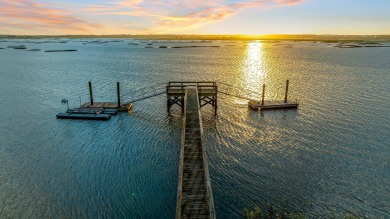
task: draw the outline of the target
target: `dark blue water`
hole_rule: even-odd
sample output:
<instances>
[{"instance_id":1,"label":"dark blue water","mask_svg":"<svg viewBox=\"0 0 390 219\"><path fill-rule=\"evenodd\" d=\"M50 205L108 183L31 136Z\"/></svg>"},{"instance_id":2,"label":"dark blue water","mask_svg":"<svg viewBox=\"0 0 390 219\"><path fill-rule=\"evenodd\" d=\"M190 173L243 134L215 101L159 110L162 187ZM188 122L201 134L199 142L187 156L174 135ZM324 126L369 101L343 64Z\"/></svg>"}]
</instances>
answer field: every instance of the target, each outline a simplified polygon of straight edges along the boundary
<instances>
[{"instance_id":1,"label":"dark blue water","mask_svg":"<svg viewBox=\"0 0 390 219\"><path fill-rule=\"evenodd\" d=\"M290 43L293 47L276 46L272 43L240 42L184 43L155 42L152 46L217 45L221 47L145 49L146 42L128 46L130 40L100 44L83 42L75 39L63 44L56 40L39 40L30 42L8 39L0 45L0 78L0 218L174 218L175 212L181 129L181 111L175 108L171 117L166 112L166 97L162 95L134 104L134 112L121 114L106 122L56 120L55 114L66 110L60 99L69 99L70 107L79 107L79 101L88 102L88 80L93 82L95 101L116 101L116 82L121 81L123 99L128 98L129 91L137 87L154 85L176 80L212 80L229 83L239 87L259 90L264 82L267 86L266 98L281 100L284 96L284 84L286 79L290 80L289 98L300 100L299 110L257 112L249 110L245 100L219 95L218 115L214 118L212 109L207 107L202 110L205 128L207 151L209 158L211 179L218 219L243 217L242 209L258 205L264 208L271 204L313 217L324 217L332 212L351 213L370 218L386 218L390 217L390 80L390 48L370 48L340 49L327 44L305 43ZM77 52L51 53L16 50L5 47L22 44L31 49L77 49Z\"/></svg>"}]
</instances>

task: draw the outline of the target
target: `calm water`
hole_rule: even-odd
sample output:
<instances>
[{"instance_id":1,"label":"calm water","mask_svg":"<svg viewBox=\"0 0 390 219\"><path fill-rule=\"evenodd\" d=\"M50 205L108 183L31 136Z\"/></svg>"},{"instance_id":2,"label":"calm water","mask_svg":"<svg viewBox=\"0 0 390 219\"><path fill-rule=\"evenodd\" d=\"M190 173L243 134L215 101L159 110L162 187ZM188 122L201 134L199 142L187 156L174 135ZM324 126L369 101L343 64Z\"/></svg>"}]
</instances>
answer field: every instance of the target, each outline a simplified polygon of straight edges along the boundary
<instances>
[{"instance_id":1,"label":"calm water","mask_svg":"<svg viewBox=\"0 0 390 219\"><path fill-rule=\"evenodd\" d=\"M290 98L300 100L300 109L261 112L249 110L245 101L220 94L218 114L215 118L211 108L203 108L207 152L210 163L210 174L218 218L243 218L242 209L271 204L313 217L324 217L332 212L351 213L370 218L390 218L390 48L372 48L340 49L321 43L290 43L293 47L277 46L272 43L247 42L177 43L154 43L152 46L219 45L219 48L144 49L146 43L136 42L140 45L129 45L130 40L102 44L90 43L84 44L81 39L58 44L58 40L27 42L23 40L7 40L0 45L0 71L0 218L174 218L181 132L181 112L177 107L172 116L166 114L166 97L162 95L135 104L132 114L123 113L106 122L57 120L54 115L67 109L60 100L67 97L71 107L78 107L80 101L88 102L88 80L93 82L95 101L115 101L116 82L121 81L124 99L128 91L138 86L153 85L176 80L212 80L229 83L242 88L260 89L263 83L267 84L266 98L271 99L283 99L285 79L290 79ZM72 53L51 53L16 50L5 47L22 44L31 49L79 49Z\"/></svg>"}]
</instances>

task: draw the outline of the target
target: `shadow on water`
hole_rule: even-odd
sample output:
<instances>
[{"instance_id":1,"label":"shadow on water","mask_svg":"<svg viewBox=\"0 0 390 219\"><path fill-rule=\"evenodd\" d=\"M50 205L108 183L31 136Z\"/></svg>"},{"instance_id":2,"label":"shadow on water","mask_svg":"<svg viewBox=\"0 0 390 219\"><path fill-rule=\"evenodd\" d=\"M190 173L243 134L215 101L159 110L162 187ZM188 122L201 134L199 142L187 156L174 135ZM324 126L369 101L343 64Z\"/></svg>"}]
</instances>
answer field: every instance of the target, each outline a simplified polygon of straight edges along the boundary
<instances>
[{"instance_id":1,"label":"shadow on water","mask_svg":"<svg viewBox=\"0 0 390 219\"><path fill-rule=\"evenodd\" d=\"M174 105L170 107L170 113L166 112L166 109L165 112L167 114L169 121L169 125L180 130L181 130L183 122L183 114L182 109L180 106Z\"/></svg>"},{"instance_id":2,"label":"shadow on water","mask_svg":"<svg viewBox=\"0 0 390 219\"><path fill-rule=\"evenodd\" d=\"M262 119L266 119L282 121L287 123L291 123L298 120L299 114L300 116L299 110L289 109L268 110L254 110L249 107L248 108L248 112L247 117L248 121L253 122L258 122L262 120Z\"/></svg>"},{"instance_id":3,"label":"shadow on water","mask_svg":"<svg viewBox=\"0 0 390 219\"><path fill-rule=\"evenodd\" d=\"M218 114L216 115L213 107L209 106L205 106L201 108L202 120L202 122L204 130L207 130L212 127L215 127L217 119L218 119ZM183 114L182 109L180 106L175 105L171 106L171 107L169 115L167 112L167 114L169 118L169 124L174 127L177 128L182 128L183 120Z\"/></svg>"},{"instance_id":4,"label":"shadow on water","mask_svg":"<svg viewBox=\"0 0 390 219\"><path fill-rule=\"evenodd\" d=\"M205 131L207 131L212 128L216 128L215 127L217 123L218 117L218 108L216 114L215 111L214 107L208 105L203 107L202 107L201 111L202 117L202 122L204 130Z\"/></svg>"}]
</instances>

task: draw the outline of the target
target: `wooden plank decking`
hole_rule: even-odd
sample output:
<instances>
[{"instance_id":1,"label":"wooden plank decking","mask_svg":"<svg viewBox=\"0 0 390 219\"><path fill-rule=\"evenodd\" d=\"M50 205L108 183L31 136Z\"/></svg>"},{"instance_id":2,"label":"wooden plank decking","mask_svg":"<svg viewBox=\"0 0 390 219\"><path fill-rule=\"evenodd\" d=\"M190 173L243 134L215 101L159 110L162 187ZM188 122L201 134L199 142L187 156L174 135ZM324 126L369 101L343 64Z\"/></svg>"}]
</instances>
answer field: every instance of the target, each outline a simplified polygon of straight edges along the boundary
<instances>
[{"instance_id":1,"label":"wooden plank decking","mask_svg":"<svg viewBox=\"0 0 390 219\"><path fill-rule=\"evenodd\" d=\"M299 105L297 101L289 101L285 102L282 100L278 100L280 101L264 101L264 104L261 104L261 102L253 101L249 101L248 104L252 109L262 110L271 109L294 109L298 108Z\"/></svg>"},{"instance_id":2,"label":"wooden plank decking","mask_svg":"<svg viewBox=\"0 0 390 219\"><path fill-rule=\"evenodd\" d=\"M179 180L176 213L176 218L215 218L215 213L213 197L212 193L204 142L203 139L203 132L199 102L197 87L187 87L184 99L184 112L180 160L179 175Z\"/></svg>"},{"instance_id":3,"label":"wooden plank decking","mask_svg":"<svg viewBox=\"0 0 390 219\"><path fill-rule=\"evenodd\" d=\"M116 102L94 102L92 106L90 102L89 102L82 104L82 108L95 108L112 109L118 109L120 111L127 111L128 109L129 103L121 105L122 106L118 107L118 103Z\"/></svg>"},{"instance_id":4,"label":"wooden plank decking","mask_svg":"<svg viewBox=\"0 0 390 219\"><path fill-rule=\"evenodd\" d=\"M185 82L169 82L166 90L167 96L176 96L180 95L183 96L185 95L186 87L189 86L196 86L198 90L198 95L201 96L217 96L217 86L216 82L212 82L208 81L204 82L187 82L183 81Z\"/></svg>"},{"instance_id":5,"label":"wooden plank decking","mask_svg":"<svg viewBox=\"0 0 390 219\"><path fill-rule=\"evenodd\" d=\"M201 108L202 107L208 104L213 105L216 114L217 105L218 87L216 82L204 81L206 82L187 82L169 82L166 87L167 103L168 113L171 106L175 104L179 105L184 112L184 97L186 93L186 87L196 87L197 91L198 100Z\"/></svg>"}]
</instances>

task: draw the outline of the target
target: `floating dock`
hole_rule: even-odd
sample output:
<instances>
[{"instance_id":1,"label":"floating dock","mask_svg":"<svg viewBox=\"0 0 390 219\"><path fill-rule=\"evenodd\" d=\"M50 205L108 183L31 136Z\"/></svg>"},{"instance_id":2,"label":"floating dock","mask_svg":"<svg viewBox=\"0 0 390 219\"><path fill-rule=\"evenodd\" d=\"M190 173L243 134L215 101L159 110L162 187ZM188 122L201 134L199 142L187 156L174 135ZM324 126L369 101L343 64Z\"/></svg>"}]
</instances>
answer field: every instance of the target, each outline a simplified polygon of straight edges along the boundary
<instances>
[{"instance_id":1,"label":"floating dock","mask_svg":"<svg viewBox=\"0 0 390 219\"><path fill-rule=\"evenodd\" d=\"M119 112L118 111L117 109L97 108L85 108L81 107L83 108L79 108L69 109L65 112L67 113L80 114L104 114L115 115Z\"/></svg>"},{"instance_id":2,"label":"floating dock","mask_svg":"<svg viewBox=\"0 0 390 219\"><path fill-rule=\"evenodd\" d=\"M89 102L82 104L82 108L88 108L92 109L96 108L111 109L115 109L119 111L126 111L131 110L132 106L132 104L130 103L122 104L120 93L120 84L121 83L117 82L117 102L94 102L93 96L92 83L93 82L89 82L89 90L90 102Z\"/></svg>"},{"instance_id":3,"label":"floating dock","mask_svg":"<svg viewBox=\"0 0 390 219\"><path fill-rule=\"evenodd\" d=\"M198 93L197 86L192 87L187 87L184 91L184 108L182 134L180 159L177 202L176 213L176 219L187 218L202 218L215 219L215 211L207 160L203 136L203 130Z\"/></svg>"},{"instance_id":4,"label":"floating dock","mask_svg":"<svg viewBox=\"0 0 390 219\"><path fill-rule=\"evenodd\" d=\"M115 109L119 111L127 111L131 104L127 104L121 105L119 105L119 107L117 102L93 102L91 105L91 102L87 102L82 104L82 108L86 108L93 109L95 108L100 109Z\"/></svg>"},{"instance_id":5,"label":"floating dock","mask_svg":"<svg viewBox=\"0 0 390 219\"><path fill-rule=\"evenodd\" d=\"M107 120L111 118L111 115L107 114L88 114L70 113L59 113L55 116L59 119L75 119L92 120Z\"/></svg>"},{"instance_id":6,"label":"floating dock","mask_svg":"<svg viewBox=\"0 0 390 219\"><path fill-rule=\"evenodd\" d=\"M299 105L297 101L286 101L288 102L280 101L264 101L264 104L260 103L262 102L253 101L249 101L248 104L252 109L262 110L277 109L294 109L298 108L298 104Z\"/></svg>"},{"instance_id":7,"label":"floating dock","mask_svg":"<svg viewBox=\"0 0 390 219\"><path fill-rule=\"evenodd\" d=\"M288 92L289 80L286 80L286 85L285 96L284 100L269 101L265 101L265 84L263 84L262 97L261 101L256 101L252 100L248 102L248 106L252 108L252 109L261 110L280 109L297 109L299 104L297 100L293 101L289 101L287 100Z\"/></svg>"},{"instance_id":8,"label":"floating dock","mask_svg":"<svg viewBox=\"0 0 390 219\"><path fill-rule=\"evenodd\" d=\"M59 119L77 119L96 120L106 120L110 119L112 115L116 115L118 111L117 109L94 108L84 108L80 107L82 108L67 109L66 113L60 113L55 116Z\"/></svg>"}]
</instances>

